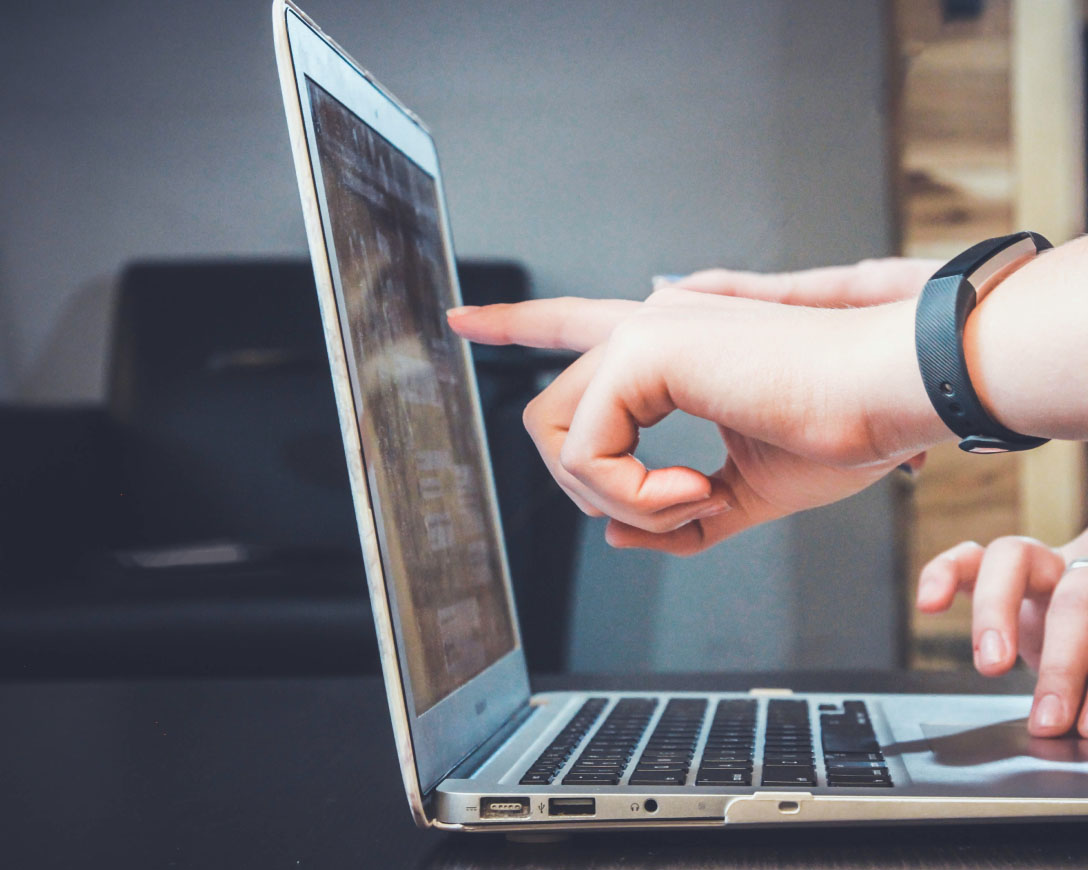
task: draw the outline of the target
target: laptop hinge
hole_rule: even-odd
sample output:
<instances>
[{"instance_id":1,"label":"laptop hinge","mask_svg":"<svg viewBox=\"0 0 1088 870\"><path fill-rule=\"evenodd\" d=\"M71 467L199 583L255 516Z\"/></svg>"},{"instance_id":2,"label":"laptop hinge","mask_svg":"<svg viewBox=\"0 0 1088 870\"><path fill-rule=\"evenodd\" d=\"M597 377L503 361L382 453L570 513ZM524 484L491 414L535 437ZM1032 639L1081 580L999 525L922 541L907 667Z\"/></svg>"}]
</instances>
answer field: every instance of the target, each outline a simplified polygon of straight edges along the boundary
<instances>
[{"instance_id":1,"label":"laptop hinge","mask_svg":"<svg viewBox=\"0 0 1088 870\"><path fill-rule=\"evenodd\" d=\"M496 731L456 765L444 778L464 779L469 778L520 728L536 709L526 700Z\"/></svg>"}]
</instances>

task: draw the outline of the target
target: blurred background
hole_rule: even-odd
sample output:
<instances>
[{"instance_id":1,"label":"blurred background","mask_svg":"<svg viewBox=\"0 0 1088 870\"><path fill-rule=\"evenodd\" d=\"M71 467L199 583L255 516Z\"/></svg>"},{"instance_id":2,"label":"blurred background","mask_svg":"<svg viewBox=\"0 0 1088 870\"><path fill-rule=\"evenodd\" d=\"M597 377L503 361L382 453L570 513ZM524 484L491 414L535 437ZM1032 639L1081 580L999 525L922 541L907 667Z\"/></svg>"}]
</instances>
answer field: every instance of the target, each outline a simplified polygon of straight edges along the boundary
<instances>
[{"instance_id":1,"label":"blurred background","mask_svg":"<svg viewBox=\"0 0 1088 870\"><path fill-rule=\"evenodd\" d=\"M376 655L274 60L267 2L152 4L107 0L92 6L46 1L11 9L0 42L5 58L0 131L0 674L23 677L362 672L376 668ZM1080 0L812 0L539 3L310 0L305 10L430 125L439 144L464 293L469 302L571 294L644 298L653 275L716 266L778 271L890 255L949 256L980 239L1028 226L1062 242L1084 228L1084 12ZM937 452L917 482L894 478L849 501L753 530L691 560L608 549L600 522L584 520L551 484L520 428L520 407L568 360L558 355L478 352L476 357L531 668L547 671L694 671L963 665L971 660L966 611L918 621L911 614L912 579L927 558L956 541L1024 531L1058 543L1083 526L1084 450L1057 444L1023 457L975 459ZM722 456L714 427L678 415L646 434L644 460L717 468Z\"/></svg>"}]
</instances>

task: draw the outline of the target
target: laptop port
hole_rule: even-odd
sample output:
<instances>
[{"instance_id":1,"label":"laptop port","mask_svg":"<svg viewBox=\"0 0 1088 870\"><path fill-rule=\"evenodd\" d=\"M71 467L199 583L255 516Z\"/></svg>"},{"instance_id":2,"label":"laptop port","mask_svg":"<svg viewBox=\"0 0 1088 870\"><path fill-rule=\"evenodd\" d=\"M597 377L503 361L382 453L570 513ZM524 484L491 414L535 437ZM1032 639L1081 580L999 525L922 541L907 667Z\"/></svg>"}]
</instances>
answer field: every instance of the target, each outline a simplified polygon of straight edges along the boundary
<instances>
[{"instance_id":1,"label":"laptop port","mask_svg":"<svg viewBox=\"0 0 1088 870\"><path fill-rule=\"evenodd\" d=\"M595 815L595 798L576 798L549 798L549 815L556 816L568 816Z\"/></svg>"},{"instance_id":2,"label":"laptop port","mask_svg":"<svg viewBox=\"0 0 1088 870\"><path fill-rule=\"evenodd\" d=\"M480 818L486 819L524 817L529 815L530 809L529 799L525 797L490 797L480 799Z\"/></svg>"}]
</instances>

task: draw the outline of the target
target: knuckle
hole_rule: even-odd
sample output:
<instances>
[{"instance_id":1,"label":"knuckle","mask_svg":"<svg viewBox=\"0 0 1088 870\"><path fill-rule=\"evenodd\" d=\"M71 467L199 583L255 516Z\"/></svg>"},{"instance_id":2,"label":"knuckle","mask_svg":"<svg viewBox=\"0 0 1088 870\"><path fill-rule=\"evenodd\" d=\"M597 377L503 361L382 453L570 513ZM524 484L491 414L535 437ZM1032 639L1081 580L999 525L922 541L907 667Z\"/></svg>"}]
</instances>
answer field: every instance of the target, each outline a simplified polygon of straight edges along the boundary
<instances>
[{"instance_id":1,"label":"knuckle","mask_svg":"<svg viewBox=\"0 0 1088 870\"><path fill-rule=\"evenodd\" d=\"M640 336L645 333L653 331L659 328L656 324L657 313L645 305L633 312L632 316L627 317L617 323L611 335L623 338L634 336ZM679 294L691 292L679 290L671 290L667 291L654 291L657 292Z\"/></svg>"},{"instance_id":2,"label":"knuckle","mask_svg":"<svg viewBox=\"0 0 1088 870\"><path fill-rule=\"evenodd\" d=\"M558 459L560 467L574 478L580 480L585 476L592 462L592 458L587 451L578 444L568 439L564 443L560 450Z\"/></svg>"},{"instance_id":3,"label":"knuckle","mask_svg":"<svg viewBox=\"0 0 1088 870\"><path fill-rule=\"evenodd\" d=\"M510 318L517 315L512 311L509 303L499 303L486 311L485 316L489 317L495 332L494 337L497 344L508 344L513 343L514 337Z\"/></svg>"},{"instance_id":4,"label":"knuckle","mask_svg":"<svg viewBox=\"0 0 1088 870\"><path fill-rule=\"evenodd\" d=\"M1032 539L1021 536L1010 535L997 538L984 549L986 557L1007 564L1008 570L1016 571L1025 570L1030 561L1031 550L1035 543Z\"/></svg>"},{"instance_id":5,"label":"knuckle","mask_svg":"<svg viewBox=\"0 0 1088 870\"><path fill-rule=\"evenodd\" d=\"M993 540L989 545L988 549L994 552L1003 553L1018 553L1027 549L1028 539L1021 536L1011 535L999 537Z\"/></svg>"},{"instance_id":6,"label":"knuckle","mask_svg":"<svg viewBox=\"0 0 1088 870\"><path fill-rule=\"evenodd\" d=\"M963 560L983 553L986 548L974 541L964 541L939 554L930 564L939 563L949 567L954 572L959 572L961 568L965 569L969 563L964 563Z\"/></svg>"},{"instance_id":7,"label":"knuckle","mask_svg":"<svg viewBox=\"0 0 1088 870\"><path fill-rule=\"evenodd\" d=\"M1075 663L1064 659L1048 661L1044 658L1040 665L1038 681L1040 688L1054 688L1082 684L1084 677L1084 668Z\"/></svg>"},{"instance_id":8,"label":"knuckle","mask_svg":"<svg viewBox=\"0 0 1088 870\"><path fill-rule=\"evenodd\" d=\"M689 558L699 554L707 547L700 540L687 540L674 546L670 551L674 555L684 558Z\"/></svg>"},{"instance_id":9,"label":"knuckle","mask_svg":"<svg viewBox=\"0 0 1088 870\"><path fill-rule=\"evenodd\" d=\"M690 291L669 285L655 290L646 298L646 302L651 305L666 305L674 303L680 299L686 294L690 294Z\"/></svg>"},{"instance_id":10,"label":"knuckle","mask_svg":"<svg viewBox=\"0 0 1088 870\"><path fill-rule=\"evenodd\" d=\"M679 539L675 550L675 554L682 557L690 557L701 553L712 544L707 535L705 526L698 520L686 526L685 532L678 536Z\"/></svg>"},{"instance_id":11,"label":"knuckle","mask_svg":"<svg viewBox=\"0 0 1088 870\"><path fill-rule=\"evenodd\" d=\"M639 526L650 532L657 534L667 534L675 531L682 526L675 517L668 517L653 515L652 514L636 518Z\"/></svg>"},{"instance_id":12,"label":"knuckle","mask_svg":"<svg viewBox=\"0 0 1088 870\"><path fill-rule=\"evenodd\" d=\"M540 398L539 396L533 399L527 404L522 413L522 423L526 430L531 434L536 431L541 417Z\"/></svg>"},{"instance_id":13,"label":"knuckle","mask_svg":"<svg viewBox=\"0 0 1088 870\"><path fill-rule=\"evenodd\" d=\"M1059 617L1063 611L1070 611L1088 613L1088 582L1067 582L1060 582L1055 590L1051 600L1051 604L1048 614L1048 621Z\"/></svg>"}]
</instances>

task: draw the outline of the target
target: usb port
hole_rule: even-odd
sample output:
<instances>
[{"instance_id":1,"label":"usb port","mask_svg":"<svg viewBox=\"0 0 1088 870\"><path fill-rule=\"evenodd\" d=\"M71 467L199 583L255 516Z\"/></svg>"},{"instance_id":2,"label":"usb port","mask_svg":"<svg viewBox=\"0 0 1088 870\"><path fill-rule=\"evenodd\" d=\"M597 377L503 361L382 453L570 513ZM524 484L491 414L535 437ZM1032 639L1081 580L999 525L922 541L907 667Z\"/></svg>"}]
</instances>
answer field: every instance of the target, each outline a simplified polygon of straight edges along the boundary
<instances>
[{"instance_id":1,"label":"usb port","mask_svg":"<svg viewBox=\"0 0 1088 870\"><path fill-rule=\"evenodd\" d=\"M578 798L573 797L569 798L549 798L549 815L558 816L589 815L595 815L595 798Z\"/></svg>"},{"instance_id":2,"label":"usb port","mask_svg":"<svg viewBox=\"0 0 1088 870\"><path fill-rule=\"evenodd\" d=\"M525 797L490 797L481 799L480 806L480 818L485 819L523 817L529 815L530 809L529 799Z\"/></svg>"}]
</instances>

